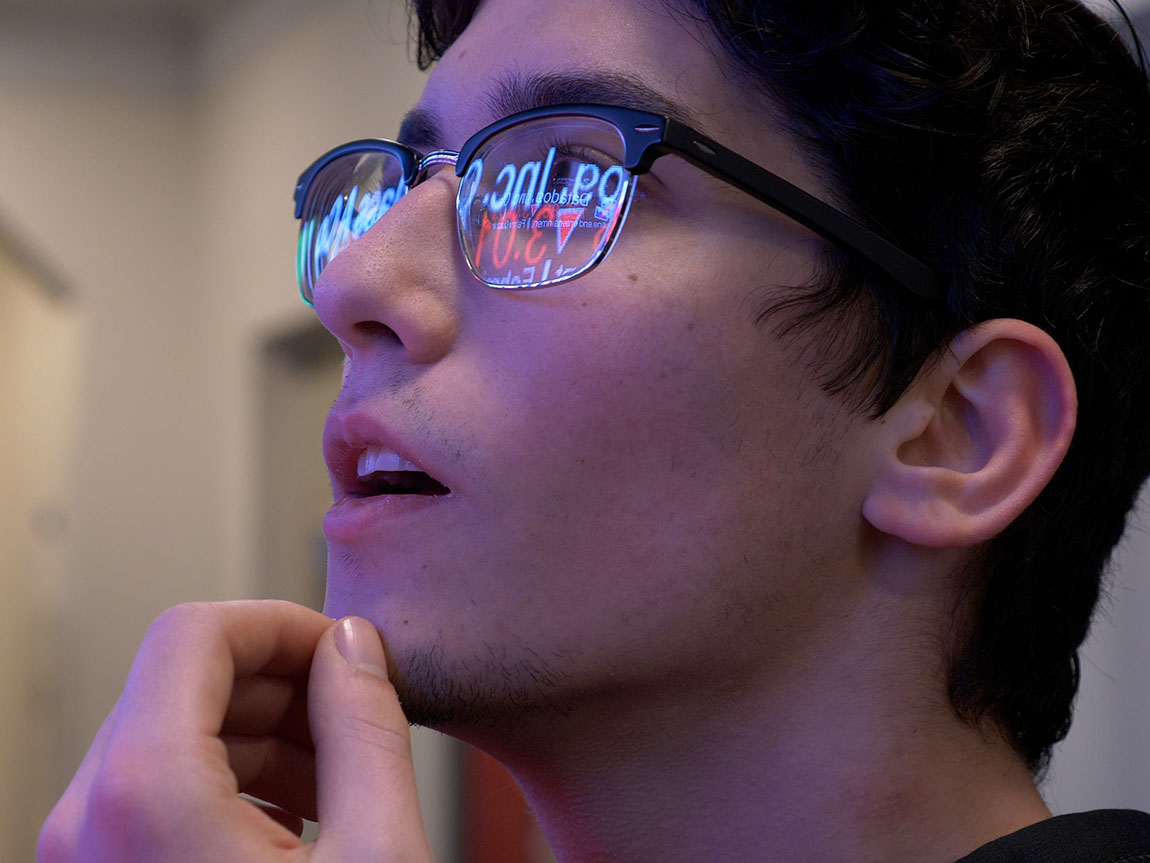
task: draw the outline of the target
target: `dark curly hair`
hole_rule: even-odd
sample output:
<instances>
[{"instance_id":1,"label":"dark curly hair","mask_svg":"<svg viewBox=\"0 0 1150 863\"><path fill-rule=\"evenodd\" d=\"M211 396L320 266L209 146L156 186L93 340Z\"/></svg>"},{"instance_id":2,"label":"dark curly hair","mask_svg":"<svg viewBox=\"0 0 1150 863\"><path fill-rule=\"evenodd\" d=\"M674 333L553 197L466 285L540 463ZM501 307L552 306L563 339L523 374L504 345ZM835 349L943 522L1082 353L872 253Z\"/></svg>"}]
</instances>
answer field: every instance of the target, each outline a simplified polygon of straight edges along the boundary
<instances>
[{"instance_id":1,"label":"dark curly hair","mask_svg":"<svg viewBox=\"0 0 1150 863\"><path fill-rule=\"evenodd\" d=\"M894 403L924 365L952 336L980 321L1006 316L1029 321L1054 336L1068 358L1079 392L1079 422L1069 453L1048 487L1018 519L982 549L956 597L959 626L950 660L949 695L956 714L969 723L996 722L1035 774L1045 771L1052 746L1068 732L1079 677L1078 650L1087 633L1106 565L1150 467L1150 97L1141 47L1131 26L1137 62L1114 29L1075 0L831 0L815 4L781 0L662 0L713 28L735 68L784 110L790 129L837 190L838 202L874 230L931 265L949 290L946 306L933 306L894 288L863 262L830 248L816 283L774 294L759 318L782 336L808 331L822 349L811 354L813 374L854 409L878 417ZM467 26L479 0L411 0L420 67L433 63Z\"/></svg>"}]
</instances>

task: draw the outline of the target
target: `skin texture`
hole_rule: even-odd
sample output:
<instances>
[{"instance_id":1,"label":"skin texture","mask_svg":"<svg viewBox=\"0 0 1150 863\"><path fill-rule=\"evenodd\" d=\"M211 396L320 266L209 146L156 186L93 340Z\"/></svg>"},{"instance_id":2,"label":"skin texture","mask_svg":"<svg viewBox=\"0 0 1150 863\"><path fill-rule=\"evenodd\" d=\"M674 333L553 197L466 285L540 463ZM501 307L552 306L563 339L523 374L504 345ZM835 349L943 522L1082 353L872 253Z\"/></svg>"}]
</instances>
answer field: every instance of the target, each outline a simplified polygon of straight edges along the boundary
<instances>
[{"instance_id":1,"label":"skin texture","mask_svg":"<svg viewBox=\"0 0 1150 863\"><path fill-rule=\"evenodd\" d=\"M1048 478L1072 429L1072 387L1056 347L1020 322L995 323L963 355L993 344L1006 380L1022 385L1047 376L1063 410L1041 433L1056 444L1048 461L998 459L981 485L1019 493L954 507L948 494L967 494L996 445L1033 456L1041 448L1011 437L1012 424L974 420L973 403L991 409L1003 392L987 385L973 399L949 384L962 363L949 360L879 424L850 415L818 388L801 361L804 344L779 340L755 324L756 297L811 276L812 235L682 161L660 161L609 262L576 282L535 293L483 291L468 281L452 230L453 177L439 174L394 207L386 230L373 231L329 266L316 290L316 311L348 352L345 388L333 410L331 428L358 412L372 415L412 443L413 459L444 466L456 499L393 530L332 543L328 612L367 614L386 634L408 714L489 748L517 772L560 852L576 859L694 859L721 833L733 848L768 832L775 859L819 859L809 819L834 814L841 828L825 855L868 858L867 843L928 856L922 845L898 846L885 821L916 798L933 801L947 852L970 850L980 837L1046 814L1025 773L999 742L989 743L950 717L943 686L949 573L966 558L962 549L1000 530ZM518 0L489 0L433 72L420 104L442 130L437 146L457 148L471 133L498 118L491 97L516 76L621 72L686 105L702 131L816 193L827 193L761 105L751 100L706 33L650 4L593 2L573 13ZM1010 776L1008 797L969 815L981 828L952 823L986 769ZM966 752L957 774L935 782L926 774L946 751ZM783 793L805 805L761 809ZM866 506L889 534L862 516ZM986 363L969 366L982 381Z\"/></svg>"},{"instance_id":2,"label":"skin texture","mask_svg":"<svg viewBox=\"0 0 1150 863\"><path fill-rule=\"evenodd\" d=\"M668 157L645 178L620 242L604 265L574 282L539 291L495 292L473 281L460 254L453 221L455 178L436 173L327 267L315 291L316 312L346 350L345 381L324 435L338 500L340 461L383 439L453 491L420 508L329 518L328 616L361 615L383 634L398 700L385 679L339 665L328 620L257 605L244 611L246 627L280 626L297 654L319 644L310 672L297 655L283 684L240 684L201 708L201 724L189 730L164 697L147 697L134 681L44 833L42 861L105 859L86 850L112 847L108 859L267 859L336 853L291 843L266 820L219 819L206 799L227 807L238 786L299 814L334 812L328 847L371 852L332 859L424 859L413 798L402 713L482 746L504 761L520 781L562 861L745 859L949 861L1048 814L1020 760L994 731L961 724L946 703L946 655L955 635L954 579L978 545L1004 528L1037 494L1060 462L1074 428L1075 387L1057 344L1021 321L989 321L958 337L879 421L852 415L810 378L801 341L781 340L755 320L771 291L809 280L817 241L808 231L690 165ZM701 30L652 3L606 0L554 6L525 0L488 0L434 71L420 103L449 149L501 115L492 100L512 79L543 75L625 74L686 107L701 131L818 195L834 197ZM146 800L173 764L108 743L129 720L213 767L179 786L186 810L213 824L211 854L154 807L104 806L101 800ZM247 631L202 610L167 621L187 646L207 638L258 679L261 668L228 633ZM146 643L139 662L148 668L179 667L167 686L204 676L194 651L156 652ZM385 717L340 725L341 715Z\"/></svg>"},{"instance_id":3,"label":"skin texture","mask_svg":"<svg viewBox=\"0 0 1150 863\"><path fill-rule=\"evenodd\" d=\"M482 291L465 273L451 219L455 177L439 174L392 209L388 227L350 248L327 269L316 291L317 313L348 351L346 382L328 425L330 438L348 417L367 414L408 442L414 458L453 490L455 499L394 529L346 539L330 536L329 614L371 612L409 681L403 700L416 717L442 723L458 708L459 689L476 698L472 713L503 717L511 700L530 708L548 701L555 709L667 682L712 687L717 666L740 678L793 641L793 628L829 599L825 570L839 565L855 541L864 477L840 461L831 443L853 421L812 383L795 359L796 347L768 338L754 320L760 293L809 278L811 234L749 197L678 160L665 159L646 177L619 244L604 266L575 282L537 292ZM812 188L817 186L778 135L747 135L762 122L735 106L735 91L704 46L688 41L690 55L667 67L660 52L634 51L634 44L689 39L680 23L661 14L595 13L580 55L552 51L569 23L524 3L511 10L492 2L434 72L420 105L438 119L448 148L496 118L484 99L513 75L610 69L631 75L692 107L709 133ZM490 62L507 24L525 16L524 27L540 37L506 64ZM749 615L747 609L787 605L787 614Z\"/></svg>"},{"instance_id":4,"label":"skin texture","mask_svg":"<svg viewBox=\"0 0 1150 863\"><path fill-rule=\"evenodd\" d=\"M311 861L323 863L352 860L432 861L418 810L407 725L391 685L378 672L387 662L377 632L362 618L334 623L316 611L282 601L185 604L168 610L149 627L123 693L102 726L71 784L44 824L37 849L37 863L139 861ZM325 836L313 843L300 842L301 817L323 821ZM269 802L259 807L236 793L246 791Z\"/></svg>"}]
</instances>

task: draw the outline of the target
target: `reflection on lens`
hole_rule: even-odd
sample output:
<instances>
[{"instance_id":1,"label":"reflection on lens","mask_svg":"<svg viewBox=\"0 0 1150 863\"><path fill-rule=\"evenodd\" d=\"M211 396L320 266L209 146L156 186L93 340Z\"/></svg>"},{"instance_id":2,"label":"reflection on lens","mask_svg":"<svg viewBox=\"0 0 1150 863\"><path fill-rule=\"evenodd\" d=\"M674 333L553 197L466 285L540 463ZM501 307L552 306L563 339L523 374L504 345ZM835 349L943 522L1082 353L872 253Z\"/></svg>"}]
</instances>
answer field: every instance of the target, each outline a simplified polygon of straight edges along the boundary
<instances>
[{"instance_id":1,"label":"reflection on lens","mask_svg":"<svg viewBox=\"0 0 1150 863\"><path fill-rule=\"evenodd\" d=\"M399 160L383 151L347 155L334 160L323 168L310 184L302 213L297 267L303 298L312 303L315 285L324 268L342 251L371 228L407 190Z\"/></svg>"},{"instance_id":2,"label":"reflection on lens","mask_svg":"<svg viewBox=\"0 0 1150 863\"><path fill-rule=\"evenodd\" d=\"M618 130L608 122L592 117L549 118L517 125L483 143L465 174L459 196L459 223L462 242L469 265L481 280L494 287L538 287L578 275L593 266L602 256L621 223L630 200L631 177L622 166L623 142Z\"/></svg>"}]
</instances>

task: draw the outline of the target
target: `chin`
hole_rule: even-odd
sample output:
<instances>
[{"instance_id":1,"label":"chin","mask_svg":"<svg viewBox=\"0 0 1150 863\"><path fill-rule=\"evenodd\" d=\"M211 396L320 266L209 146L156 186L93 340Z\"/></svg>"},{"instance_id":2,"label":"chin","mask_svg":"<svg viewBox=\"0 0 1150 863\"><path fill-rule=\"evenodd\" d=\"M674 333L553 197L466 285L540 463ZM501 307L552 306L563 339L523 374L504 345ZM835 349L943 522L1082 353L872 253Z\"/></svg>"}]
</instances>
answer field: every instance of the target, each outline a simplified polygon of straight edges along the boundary
<instances>
[{"instance_id":1,"label":"chin","mask_svg":"<svg viewBox=\"0 0 1150 863\"><path fill-rule=\"evenodd\" d=\"M392 655L395 665L392 680L408 722L467 737L466 731L484 732L507 727L527 719L567 713L562 695L570 681L568 676L530 651L522 648L486 646L466 657L448 658L440 641L427 648L399 650Z\"/></svg>"}]
</instances>

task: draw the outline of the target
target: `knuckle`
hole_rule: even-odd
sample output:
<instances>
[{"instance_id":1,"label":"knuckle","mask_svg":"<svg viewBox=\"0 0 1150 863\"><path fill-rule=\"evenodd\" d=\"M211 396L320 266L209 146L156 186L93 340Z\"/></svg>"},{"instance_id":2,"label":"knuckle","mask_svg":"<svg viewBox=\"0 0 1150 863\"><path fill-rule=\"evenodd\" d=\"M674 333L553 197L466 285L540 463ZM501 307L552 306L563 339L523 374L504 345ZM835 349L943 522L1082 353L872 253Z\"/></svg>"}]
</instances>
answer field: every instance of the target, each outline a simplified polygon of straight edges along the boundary
<instances>
[{"instance_id":1,"label":"knuckle","mask_svg":"<svg viewBox=\"0 0 1150 863\"><path fill-rule=\"evenodd\" d=\"M149 628L149 632L163 632L202 626L206 620L216 617L217 613L213 608L213 604L205 602L188 602L169 607L156 617Z\"/></svg>"},{"instance_id":2,"label":"knuckle","mask_svg":"<svg viewBox=\"0 0 1150 863\"><path fill-rule=\"evenodd\" d=\"M147 644L179 642L185 639L202 637L212 630L220 628L222 616L218 603L204 602L188 602L169 607L158 615L149 626L143 640Z\"/></svg>"},{"instance_id":3,"label":"knuckle","mask_svg":"<svg viewBox=\"0 0 1150 863\"><path fill-rule=\"evenodd\" d=\"M410 732L406 726L395 727L382 721L381 717L365 716L346 716L344 734L349 738L370 747L389 760L397 759L407 762L412 761Z\"/></svg>"},{"instance_id":4,"label":"knuckle","mask_svg":"<svg viewBox=\"0 0 1150 863\"><path fill-rule=\"evenodd\" d=\"M86 817L86 822L121 829L147 819L147 815L161 797L151 786L149 779L151 771L144 755L121 748L118 752L110 753L99 771L93 778L88 794Z\"/></svg>"},{"instance_id":5,"label":"knuckle","mask_svg":"<svg viewBox=\"0 0 1150 863\"><path fill-rule=\"evenodd\" d=\"M57 806L43 824L36 846L36 863L65 863L72 859L74 838L71 822L64 816L62 806Z\"/></svg>"}]
</instances>

